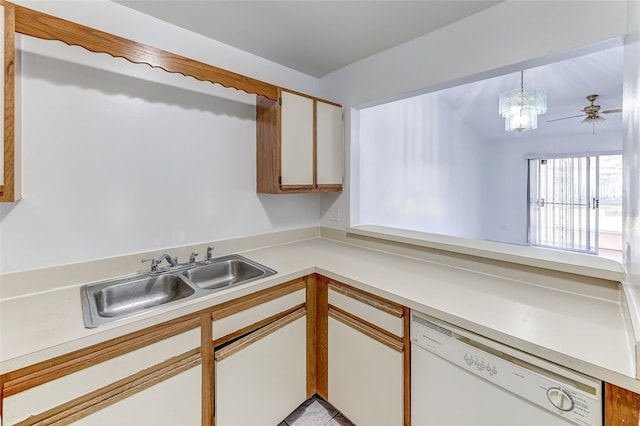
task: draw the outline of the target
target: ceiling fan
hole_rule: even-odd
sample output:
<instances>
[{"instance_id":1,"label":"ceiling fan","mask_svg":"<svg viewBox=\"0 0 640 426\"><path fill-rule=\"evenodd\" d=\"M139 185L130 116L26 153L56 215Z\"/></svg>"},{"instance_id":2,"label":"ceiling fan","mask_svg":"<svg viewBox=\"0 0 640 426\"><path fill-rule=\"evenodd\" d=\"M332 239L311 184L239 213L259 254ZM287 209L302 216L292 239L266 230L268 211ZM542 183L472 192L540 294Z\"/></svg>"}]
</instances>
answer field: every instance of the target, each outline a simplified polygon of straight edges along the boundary
<instances>
[{"instance_id":1,"label":"ceiling fan","mask_svg":"<svg viewBox=\"0 0 640 426\"><path fill-rule=\"evenodd\" d=\"M581 110L585 113L583 114L556 119L546 121L550 122L580 117L585 117L581 122L586 125L592 125L593 129L593 134L595 134L595 125L602 123L607 119L600 114L605 114L618 113L622 112L622 108L600 111L601 106L594 104L599 95L593 94L586 97L586 99L592 103Z\"/></svg>"}]
</instances>

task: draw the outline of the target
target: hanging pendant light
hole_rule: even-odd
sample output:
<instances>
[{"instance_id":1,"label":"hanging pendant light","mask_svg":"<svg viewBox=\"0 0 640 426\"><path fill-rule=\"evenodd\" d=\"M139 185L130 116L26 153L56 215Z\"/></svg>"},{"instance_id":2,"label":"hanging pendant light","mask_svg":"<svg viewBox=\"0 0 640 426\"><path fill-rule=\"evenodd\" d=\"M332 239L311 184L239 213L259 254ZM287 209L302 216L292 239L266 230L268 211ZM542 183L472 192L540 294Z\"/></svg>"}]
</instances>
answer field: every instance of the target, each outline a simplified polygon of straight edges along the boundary
<instances>
[{"instance_id":1,"label":"hanging pendant light","mask_svg":"<svg viewBox=\"0 0 640 426\"><path fill-rule=\"evenodd\" d=\"M546 91L543 89L532 89L524 90L523 79L523 71L521 71L521 88L513 90L500 94L499 114L505 119L505 131L515 131L520 132L537 128L537 116L543 114L547 111L547 104Z\"/></svg>"}]
</instances>

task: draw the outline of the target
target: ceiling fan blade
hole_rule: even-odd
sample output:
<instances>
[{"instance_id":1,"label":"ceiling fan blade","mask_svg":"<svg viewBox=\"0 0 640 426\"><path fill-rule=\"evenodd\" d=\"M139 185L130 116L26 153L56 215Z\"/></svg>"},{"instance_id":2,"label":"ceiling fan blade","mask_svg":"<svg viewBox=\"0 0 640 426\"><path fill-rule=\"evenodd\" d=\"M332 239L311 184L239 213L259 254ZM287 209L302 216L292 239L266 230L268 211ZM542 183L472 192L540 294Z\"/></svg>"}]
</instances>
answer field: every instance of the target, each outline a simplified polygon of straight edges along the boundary
<instances>
[{"instance_id":1,"label":"ceiling fan blade","mask_svg":"<svg viewBox=\"0 0 640 426\"><path fill-rule=\"evenodd\" d=\"M621 107L620 109L616 109L601 111L602 114L619 113L623 111L622 110Z\"/></svg>"},{"instance_id":2,"label":"ceiling fan blade","mask_svg":"<svg viewBox=\"0 0 640 426\"><path fill-rule=\"evenodd\" d=\"M567 117L550 120L547 120L547 122L551 122L563 120L567 119L581 117L583 117L587 114L582 114L578 115Z\"/></svg>"}]
</instances>

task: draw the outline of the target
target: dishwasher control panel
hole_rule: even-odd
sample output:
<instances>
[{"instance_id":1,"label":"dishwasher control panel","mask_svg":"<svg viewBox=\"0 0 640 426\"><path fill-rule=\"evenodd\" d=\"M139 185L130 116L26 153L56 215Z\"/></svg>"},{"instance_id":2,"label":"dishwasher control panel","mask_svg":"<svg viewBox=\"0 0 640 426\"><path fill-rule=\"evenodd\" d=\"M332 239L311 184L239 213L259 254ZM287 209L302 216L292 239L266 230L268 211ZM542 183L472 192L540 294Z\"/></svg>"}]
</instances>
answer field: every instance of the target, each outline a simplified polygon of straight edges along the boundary
<instances>
[{"instance_id":1,"label":"dishwasher control panel","mask_svg":"<svg viewBox=\"0 0 640 426\"><path fill-rule=\"evenodd\" d=\"M491 376L498 374L498 371L495 364L492 364L488 361L485 363L484 359L470 354L465 352L464 359L468 366L475 366L481 373L484 369Z\"/></svg>"},{"instance_id":2,"label":"dishwasher control panel","mask_svg":"<svg viewBox=\"0 0 640 426\"><path fill-rule=\"evenodd\" d=\"M413 312L410 333L412 343L439 356L445 360L509 391L575 424L586 426L602 425L602 382L556 365L518 350L487 339L430 317Z\"/></svg>"}]
</instances>

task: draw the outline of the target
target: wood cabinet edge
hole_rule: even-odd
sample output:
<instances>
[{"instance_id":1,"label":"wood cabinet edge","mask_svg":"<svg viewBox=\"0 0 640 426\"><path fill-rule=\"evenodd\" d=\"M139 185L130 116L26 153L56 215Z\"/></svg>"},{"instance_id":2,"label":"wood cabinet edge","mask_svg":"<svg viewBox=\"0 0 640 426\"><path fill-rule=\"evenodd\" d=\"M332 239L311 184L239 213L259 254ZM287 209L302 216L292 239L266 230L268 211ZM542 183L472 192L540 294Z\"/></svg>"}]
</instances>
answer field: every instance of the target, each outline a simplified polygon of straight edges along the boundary
<instances>
[{"instance_id":1,"label":"wood cabinet edge","mask_svg":"<svg viewBox=\"0 0 640 426\"><path fill-rule=\"evenodd\" d=\"M15 138L15 63L16 59L15 50L15 4L3 1L0 5L4 7L4 43L3 47L4 67L3 73L4 95L4 125L3 152L4 152L2 169L3 177L3 185L0 185L0 202L15 202L21 198L20 187L20 165L15 163L16 158L20 158L20 145Z\"/></svg>"}]
</instances>

